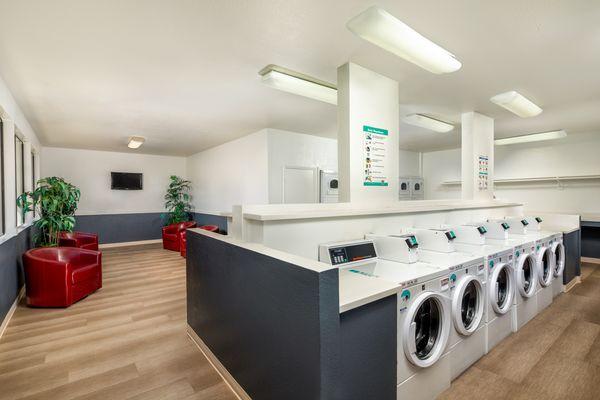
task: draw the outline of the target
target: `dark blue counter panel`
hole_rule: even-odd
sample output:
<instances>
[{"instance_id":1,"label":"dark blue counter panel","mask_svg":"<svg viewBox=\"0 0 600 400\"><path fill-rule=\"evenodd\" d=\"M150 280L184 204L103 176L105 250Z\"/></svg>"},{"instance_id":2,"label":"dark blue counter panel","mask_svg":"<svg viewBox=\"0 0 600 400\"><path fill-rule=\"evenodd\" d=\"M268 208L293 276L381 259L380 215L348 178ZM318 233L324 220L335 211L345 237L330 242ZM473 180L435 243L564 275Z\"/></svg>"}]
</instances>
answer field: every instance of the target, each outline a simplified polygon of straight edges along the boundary
<instances>
[{"instance_id":1,"label":"dark blue counter panel","mask_svg":"<svg viewBox=\"0 0 600 400\"><path fill-rule=\"evenodd\" d=\"M600 223L594 221L590 222L582 221L581 224L581 255L584 257L596 258L600 258Z\"/></svg>"},{"instance_id":2,"label":"dark blue counter panel","mask_svg":"<svg viewBox=\"0 0 600 400\"><path fill-rule=\"evenodd\" d=\"M566 284L570 282L574 278L580 275L580 263L583 250L582 248L581 231L577 230L563 235L563 243L565 247L565 267L563 275L563 283Z\"/></svg>"},{"instance_id":3,"label":"dark blue counter panel","mask_svg":"<svg viewBox=\"0 0 600 400\"><path fill-rule=\"evenodd\" d=\"M218 358L236 380L254 400L269 399L333 399L339 364L339 322L338 271L334 270L318 273L211 237L188 231L187 250L187 298L188 324Z\"/></svg>"},{"instance_id":4,"label":"dark blue counter panel","mask_svg":"<svg viewBox=\"0 0 600 400\"><path fill-rule=\"evenodd\" d=\"M394 295L341 314L341 381L339 387L338 399L346 399L359 400L363 399L396 400L397 352L396 354L397 338L397 296Z\"/></svg>"},{"instance_id":5,"label":"dark blue counter panel","mask_svg":"<svg viewBox=\"0 0 600 400\"><path fill-rule=\"evenodd\" d=\"M339 277L336 269L318 272L307 269L206 234L188 231L187 252L187 323L253 400L276 399L297 400L363 400L367 399L392 400L396 395L396 328L397 320L395 295L361 307L339 314Z\"/></svg>"}]
</instances>

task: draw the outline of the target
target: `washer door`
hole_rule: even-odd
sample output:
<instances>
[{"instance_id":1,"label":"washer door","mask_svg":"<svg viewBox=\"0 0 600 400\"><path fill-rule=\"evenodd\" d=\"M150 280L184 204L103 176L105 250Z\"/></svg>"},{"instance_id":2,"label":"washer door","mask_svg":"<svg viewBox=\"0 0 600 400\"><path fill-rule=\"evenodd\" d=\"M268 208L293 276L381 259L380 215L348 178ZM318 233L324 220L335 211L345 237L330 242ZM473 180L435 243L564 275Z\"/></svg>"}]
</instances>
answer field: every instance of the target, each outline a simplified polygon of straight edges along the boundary
<instances>
[{"instance_id":1,"label":"washer door","mask_svg":"<svg viewBox=\"0 0 600 400\"><path fill-rule=\"evenodd\" d=\"M447 298L437 293L429 292L422 292L413 302L408 309L406 317L403 326L402 338L404 351L407 358L410 362L417 366L425 368L430 366L437 362L442 355L447 343L449 336L450 323L449 316L449 310Z\"/></svg>"},{"instance_id":2,"label":"washer door","mask_svg":"<svg viewBox=\"0 0 600 400\"><path fill-rule=\"evenodd\" d=\"M555 261L554 254L549 247L542 246L537 253L536 259L538 270L538 276L539 282L542 287L547 287L551 284L554 275L555 265Z\"/></svg>"},{"instance_id":3,"label":"washer door","mask_svg":"<svg viewBox=\"0 0 600 400\"><path fill-rule=\"evenodd\" d=\"M556 278L562 276L564 270L565 264L565 249L563 243L558 242L554 242L551 248L553 253L555 257L555 261L554 276Z\"/></svg>"},{"instance_id":4,"label":"washer door","mask_svg":"<svg viewBox=\"0 0 600 400\"><path fill-rule=\"evenodd\" d=\"M517 259L516 274L516 281L518 290L522 297L529 298L535 295L537 278L537 271L536 262L533 256L528 253L524 253Z\"/></svg>"},{"instance_id":5,"label":"washer door","mask_svg":"<svg viewBox=\"0 0 600 400\"><path fill-rule=\"evenodd\" d=\"M452 317L455 328L461 335L468 336L477 330L483 317L484 305L484 299L483 286L479 280L474 275L465 275L459 281L456 286L452 301Z\"/></svg>"},{"instance_id":6,"label":"washer door","mask_svg":"<svg viewBox=\"0 0 600 400\"><path fill-rule=\"evenodd\" d=\"M514 271L512 267L505 263L500 263L495 266L489 281L489 299L493 309L497 314L504 315L509 311L513 303L515 287L514 280Z\"/></svg>"}]
</instances>

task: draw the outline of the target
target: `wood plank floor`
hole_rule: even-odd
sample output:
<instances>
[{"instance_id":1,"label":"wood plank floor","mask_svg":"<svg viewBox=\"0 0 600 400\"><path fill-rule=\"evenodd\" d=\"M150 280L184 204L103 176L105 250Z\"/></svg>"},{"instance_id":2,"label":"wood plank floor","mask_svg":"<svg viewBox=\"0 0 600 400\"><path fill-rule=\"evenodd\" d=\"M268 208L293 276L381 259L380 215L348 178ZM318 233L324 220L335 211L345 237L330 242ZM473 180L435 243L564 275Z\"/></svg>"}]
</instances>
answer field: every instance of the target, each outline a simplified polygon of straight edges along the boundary
<instances>
[{"instance_id":1,"label":"wood plank floor","mask_svg":"<svg viewBox=\"0 0 600 400\"><path fill-rule=\"evenodd\" d=\"M0 399L111 399L201 399L232 400L236 398L185 334L185 262L178 254L153 247L104 250L103 254L104 288L68 309L33 309L20 305L0 342ZM523 329L509 337L454 382L451 388L441 395L440 399L600 399L600 267L584 263L582 274L584 281L568 294L564 294Z\"/></svg>"},{"instance_id":2,"label":"wood plank floor","mask_svg":"<svg viewBox=\"0 0 600 400\"><path fill-rule=\"evenodd\" d=\"M554 399L587 400L600 399L600 266L592 264L582 264L583 281L569 292L556 299L549 308L545 310L521 330L506 339L453 382L451 387L438 398L445 400L464 399L525 400Z\"/></svg>"},{"instance_id":3,"label":"wood plank floor","mask_svg":"<svg viewBox=\"0 0 600 400\"><path fill-rule=\"evenodd\" d=\"M188 337L185 328L185 261L178 254L155 247L104 250L103 254L103 289L67 309L32 309L20 304L0 342L0 399L42 399L46 400L91 399L113 400L120 399L201 399L232 400L236 398Z\"/></svg>"}]
</instances>

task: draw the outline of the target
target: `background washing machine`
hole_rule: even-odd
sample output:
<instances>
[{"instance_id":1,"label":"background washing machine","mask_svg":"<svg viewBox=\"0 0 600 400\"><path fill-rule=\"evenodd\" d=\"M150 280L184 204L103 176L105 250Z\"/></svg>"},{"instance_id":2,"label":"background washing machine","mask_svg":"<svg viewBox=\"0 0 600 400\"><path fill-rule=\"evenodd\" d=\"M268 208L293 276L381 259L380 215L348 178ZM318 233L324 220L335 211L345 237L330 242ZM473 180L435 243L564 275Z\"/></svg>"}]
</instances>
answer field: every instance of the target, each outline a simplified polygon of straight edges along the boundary
<instances>
[{"instance_id":1,"label":"background washing machine","mask_svg":"<svg viewBox=\"0 0 600 400\"><path fill-rule=\"evenodd\" d=\"M510 224L509 235L509 239L512 238L518 239L523 238L533 240L535 245L535 252L534 257L536 261L537 275L538 280L536 292L538 312L539 313L549 306L552 302L553 298L553 284L555 269L556 269L554 252L552 251L550 242L557 233L539 230L539 222L534 231L528 228L530 218L524 217L506 217L505 220ZM520 227L516 229L512 227L516 225Z\"/></svg>"},{"instance_id":2,"label":"background washing machine","mask_svg":"<svg viewBox=\"0 0 600 400\"><path fill-rule=\"evenodd\" d=\"M485 237L485 228L477 223L453 228L457 234L455 241L455 247L459 251L483 256L487 271L486 296L486 305L487 309L485 313L486 321L486 354L501 341L512 333L512 316L514 305L515 285L513 247L485 244L481 244L482 240L480 236Z\"/></svg>"},{"instance_id":3,"label":"background washing machine","mask_svg":"<svg viewBox=\"0 0 600 400\"><path fill-rule=\"evenodd\" d=\"M373 240L357 240L359 241L321 245L319 250L320 260L337 266L344 270L363 275L375 277L400 284L402 289L398 301L397 395L398 399L417 399L428 400L436 397L450 386L450 364L445 352L451 328L450 309L448 297L449 287L448 270L420 262L402 263L378 259ZM398 243L403 246L409 246L405 240L397 239Z\"/></svg>"},{"instance_id":4,"label":"background washing machine","mask_svg":"<svg viewBox=\"0 0 600 400\"><path fill-rule=\"evenodd\" d=\"M339 196L338 194L339 190L338 173L333 171L320 170L320 203L337 203Z\"/></svg>"},{"instance_id":5,"label":"background washing machine","mask_svg":"<svg viewBox=\"0 0 600 400\"><path fill-rule=\"evenodd\" d=\"M511 235L508 239L489 237L492 233L497 234L502 238L509 228L507 222L503 220L488 221L485 228L489 227L486 241L490 244L504 246L509 246L513 247L515 287L515 298L512 316L513 323L512 326L515 332L523 327L523 326L537 315L538 311L537 298L536 294L538 282L538 270L537 263L535 259L536 250L534 241L526 235Z\"/></svg>"}]
</instances>

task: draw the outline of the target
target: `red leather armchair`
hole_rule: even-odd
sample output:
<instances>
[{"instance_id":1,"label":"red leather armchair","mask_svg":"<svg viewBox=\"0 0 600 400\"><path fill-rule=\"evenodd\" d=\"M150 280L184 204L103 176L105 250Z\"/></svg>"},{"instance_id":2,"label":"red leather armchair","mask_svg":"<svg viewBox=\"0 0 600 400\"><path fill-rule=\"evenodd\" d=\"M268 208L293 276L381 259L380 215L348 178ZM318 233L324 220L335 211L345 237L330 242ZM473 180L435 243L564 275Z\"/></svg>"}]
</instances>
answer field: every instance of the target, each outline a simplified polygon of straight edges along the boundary
<instances>
[{"instance_id":1,"label":"red leather armchair","mask_svg":"<svg viewBox=\"0 0 600 400\"><path fill-rule=\"evenodd\" d=\"M72 247L55 247L53 248L38 248L27 251L23 256L26 284L27 305L35 307L66 307L78 301L102 287L101 252Z\"/></svg>"},{"instance_id":2,"label":"red leather armchair","mask_svg":"<svg viewBox=\"0 0 600 400\"><path fill-rule=\"evenodd\" d=\"M62 247L76 247L85 249L90 250L98 251L98 235L91 233L79 232L60 232L58 245Z\"/></svg>"},{"instance_id":3,"label":"red leather armchair","mask_svg":"<svg viewBox=\"0 0 600 400\"><path fill-rule=\"evenodd\" d=\"M162 232L163 248L166 249L180 252L180 232L190 228L196 227L196 222L191 221L168 225L162 228Z\"/></svg>"},{"instance_id":4,"label":"red leather armchair","mask_svg":"<svg viewBox=\"0 0 600 400\"><path fill-rule=\"evenodd\" d=\"M186 258L186 231L184 230L179 233L180 243L180 255L185 258ZM219 232L219 227L214 225L203 225L205 226L201 226L198 228L213 232Z\"/></svg>"}]
</instances>

